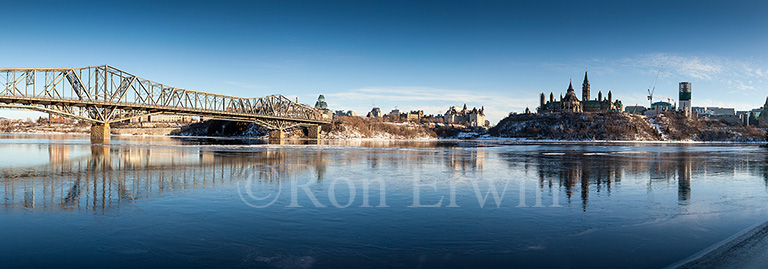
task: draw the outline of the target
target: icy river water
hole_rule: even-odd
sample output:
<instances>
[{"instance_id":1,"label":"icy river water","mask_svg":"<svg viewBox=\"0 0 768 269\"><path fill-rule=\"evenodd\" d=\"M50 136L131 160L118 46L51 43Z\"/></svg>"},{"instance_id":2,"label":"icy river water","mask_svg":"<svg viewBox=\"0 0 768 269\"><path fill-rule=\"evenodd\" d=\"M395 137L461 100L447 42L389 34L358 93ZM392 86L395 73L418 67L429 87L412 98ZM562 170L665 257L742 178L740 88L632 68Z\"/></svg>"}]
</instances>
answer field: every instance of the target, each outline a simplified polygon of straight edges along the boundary
<instances>
[{"instance_id":1,"label":"icy river water","mask_svg":"<svg viewBox=\"0 0 768 269\"><path fill-rule=\"evenodd\" d=\"M278 268L355 267L631 267L652 268L665 267L701 251L745 229L768 220L768 149L747 145L593 143L525 143L505 141L299 141L276 146L253 140L115 136L109 145L91 145L87 137L59 135L0 135L0 268L29 267L143 267L274 267Z\"/></svg>"}]
</instances>

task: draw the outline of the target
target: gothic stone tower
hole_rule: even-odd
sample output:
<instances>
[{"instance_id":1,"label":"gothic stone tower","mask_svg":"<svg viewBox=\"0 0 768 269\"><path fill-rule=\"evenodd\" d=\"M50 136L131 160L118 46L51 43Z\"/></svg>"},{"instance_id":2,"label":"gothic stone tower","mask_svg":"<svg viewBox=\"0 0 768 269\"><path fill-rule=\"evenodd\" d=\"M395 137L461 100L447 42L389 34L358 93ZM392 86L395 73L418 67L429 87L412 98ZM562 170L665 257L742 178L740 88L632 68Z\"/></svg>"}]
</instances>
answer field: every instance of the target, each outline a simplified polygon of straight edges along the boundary
<instances>
[{"instance_id":1,"label":"gothic stone tower","mask_svg":"<svg viewBox=\"0 0 768 269\"><path fill-rule=\"evenodd\" d=\"M584 80L582 86L582 101L586 101L590 100L590 84L588 80L587 72L585 72L585 75Z\"/></svg>"}]
</instances>

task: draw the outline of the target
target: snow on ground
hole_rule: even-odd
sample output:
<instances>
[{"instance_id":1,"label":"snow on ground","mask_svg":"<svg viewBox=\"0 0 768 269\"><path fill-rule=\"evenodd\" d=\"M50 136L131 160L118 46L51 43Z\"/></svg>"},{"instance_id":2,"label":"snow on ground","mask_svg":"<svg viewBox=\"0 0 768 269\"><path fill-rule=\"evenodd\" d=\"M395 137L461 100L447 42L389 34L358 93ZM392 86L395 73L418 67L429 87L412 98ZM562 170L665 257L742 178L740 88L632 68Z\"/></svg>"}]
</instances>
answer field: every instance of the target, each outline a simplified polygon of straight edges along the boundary
<instances>
[{"instance_id":1,"label":"snow on ground","mask_svg":"<svg viewBox=\"0 0 768 269\"><path fill-rule=\"evenodd\" d=\"M666 141L670 139L669 138L668 135L663 132L660 125L659 124L656 120L655 118L649 118L648 120L651 125L658 133L662 135L662 139Z\"/></svg>"}]
</instances>

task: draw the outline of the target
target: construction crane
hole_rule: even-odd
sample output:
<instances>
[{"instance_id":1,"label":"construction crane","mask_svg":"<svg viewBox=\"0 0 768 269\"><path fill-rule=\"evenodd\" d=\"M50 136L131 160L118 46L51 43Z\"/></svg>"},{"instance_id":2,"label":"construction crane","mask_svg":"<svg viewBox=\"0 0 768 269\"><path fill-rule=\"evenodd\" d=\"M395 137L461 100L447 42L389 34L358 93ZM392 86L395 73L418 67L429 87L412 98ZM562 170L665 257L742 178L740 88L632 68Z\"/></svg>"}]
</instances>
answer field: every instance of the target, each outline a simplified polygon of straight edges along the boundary
<instances>
[{"instance_id":1,"label":"construction crane","mask_svg":"<svg viewBox=\"0 0 768 269\"><path fill-rule=\"evenodd\" d=\"M647 97L651 106L652 106L653 102L653 93L655 92L655 88L657 83L660 76L661 70L662 72L663 65L661 65L658 72L657 77L654 83L653 82L652 90L650 86L648 90L648 97Z\"/></svg>"}]
</instances>

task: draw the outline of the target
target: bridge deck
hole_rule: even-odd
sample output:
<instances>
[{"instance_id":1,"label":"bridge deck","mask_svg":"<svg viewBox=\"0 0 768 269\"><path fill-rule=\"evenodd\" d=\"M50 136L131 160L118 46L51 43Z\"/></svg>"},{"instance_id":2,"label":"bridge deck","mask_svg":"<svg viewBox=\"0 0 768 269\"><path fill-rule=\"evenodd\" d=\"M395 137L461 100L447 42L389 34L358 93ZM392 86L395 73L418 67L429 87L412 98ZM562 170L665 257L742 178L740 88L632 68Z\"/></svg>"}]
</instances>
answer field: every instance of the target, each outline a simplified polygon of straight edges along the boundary
<instances>
[{"instance_id":1,"label":"bridge deck","mask_svg":"<svg viewBox=\"0 0 768 269\"><path fill-rule=\"evenodd\" d=\"M294 118L254 114L234 111L222 111L199 109L171 107L155 105L151 105L131 103L119 103L99 101L68 99L41 98L33 97L5 96L0 96L0 103L14 104L33 105L87 107L107 107L119 109L141 109L152 113L177 114L210 117L223 117L238 121L247 121L256 119L275 120L288 120L302 123L317 124L326 124L331 122L325 120L321 120Z\"/></svg>"}]
</instances>

